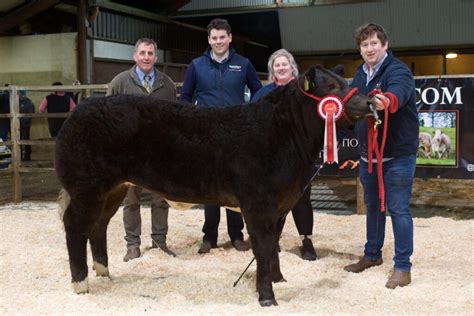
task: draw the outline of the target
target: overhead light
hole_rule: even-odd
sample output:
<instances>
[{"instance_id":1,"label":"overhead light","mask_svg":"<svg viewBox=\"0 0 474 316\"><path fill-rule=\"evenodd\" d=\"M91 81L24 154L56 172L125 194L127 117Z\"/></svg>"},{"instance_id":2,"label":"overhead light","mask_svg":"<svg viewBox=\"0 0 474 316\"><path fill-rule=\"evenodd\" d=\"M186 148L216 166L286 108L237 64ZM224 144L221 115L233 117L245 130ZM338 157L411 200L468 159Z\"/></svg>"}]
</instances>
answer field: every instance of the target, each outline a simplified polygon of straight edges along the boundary
<instances>
[{"instance_id":1,"label":"overhead light","mask_svg":"<svg viewBox=\"0 0 474 316\"><path fill-rule=\"evenodd\" d=\"M458 54L457 56L457 53L447 53L445 57L449 59L452 59L457 58Z\"/></svg>"}]
</instances>

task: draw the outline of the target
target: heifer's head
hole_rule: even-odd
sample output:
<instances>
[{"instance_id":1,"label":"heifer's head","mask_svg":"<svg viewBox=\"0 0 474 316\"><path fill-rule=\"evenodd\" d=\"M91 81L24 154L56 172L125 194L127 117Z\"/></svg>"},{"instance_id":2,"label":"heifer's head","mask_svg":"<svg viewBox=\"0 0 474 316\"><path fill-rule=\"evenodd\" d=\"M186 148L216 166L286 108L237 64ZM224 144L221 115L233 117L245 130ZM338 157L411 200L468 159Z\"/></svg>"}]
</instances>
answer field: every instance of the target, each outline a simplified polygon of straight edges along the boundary
<instances>
[{"instance_id":1,"label":"heifer's head","mask_svg":"<svg viewBox=\"0 0 474 316\"><path fill-rule=\"evenodd\" d=\"M373 115L371 108L370 98L364 95L358 93L356 89L351 89L345 79L342 77L344 73L344 68L340 65L331 70L324 69L323 67L317 65L312 67L303 75L299 79L300 88L304 90L306 94L311 94L317 103L325 102L325 97L335 96L342 102L344 114L350 121L360 120L365 118L366 116ZM339 122L344 121L348 122L346 120L339 120Z\"/></svg>"}]
</instances>

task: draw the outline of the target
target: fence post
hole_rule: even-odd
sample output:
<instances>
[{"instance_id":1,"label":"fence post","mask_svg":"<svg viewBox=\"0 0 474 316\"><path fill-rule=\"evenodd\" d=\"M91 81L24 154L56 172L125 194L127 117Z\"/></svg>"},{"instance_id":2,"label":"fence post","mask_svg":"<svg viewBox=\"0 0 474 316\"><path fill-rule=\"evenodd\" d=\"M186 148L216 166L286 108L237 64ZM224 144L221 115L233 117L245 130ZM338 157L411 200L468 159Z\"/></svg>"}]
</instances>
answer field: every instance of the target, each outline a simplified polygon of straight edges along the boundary
<instances>
[{"instance_id":1,"label":"fence post","mask_svg":"<svg viewBox=\"0 0 474 316\"><path fill-rule=\"evenodd\" d=\"M13 180L12 188L13 198L13 202L17 203L21 202L22 198L21 181L19 170L21 158L21 149L19 144L20 138L20 124L19 120L18 115L20 111L19 98L16 86L11 86L10 97L10 112L12 116L11 119L11 129L12 151L12 158Z\"/></svg>"}]
</instances>

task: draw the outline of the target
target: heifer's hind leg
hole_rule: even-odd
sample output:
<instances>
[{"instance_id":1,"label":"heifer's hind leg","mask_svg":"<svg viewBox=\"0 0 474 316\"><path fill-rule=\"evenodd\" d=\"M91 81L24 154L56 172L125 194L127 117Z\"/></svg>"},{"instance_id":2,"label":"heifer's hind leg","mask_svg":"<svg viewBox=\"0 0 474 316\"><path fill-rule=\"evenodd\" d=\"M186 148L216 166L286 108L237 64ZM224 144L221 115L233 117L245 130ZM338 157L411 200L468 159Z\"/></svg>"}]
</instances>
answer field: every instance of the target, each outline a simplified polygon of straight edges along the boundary
<instances>
[{"instance_id":1,"label":"heifer's hind leg","mask_svg":"<svg viewBox=\"0 0 474 316\"><path fill-rule=\"evenodd\" d=\"M77 198L71 198L71 201L65 212L63 217L66 235L66 239L73 286L75 293L84 293L88 292L88 286L87 277L88 273L87 260L87 242L94 219L93 214L97 214L102 209L102 204L98 202L94 202L90 199L81 199L87 203L79 202L82 200Z\"/></svg>"},{"instance_id":2,"label":"heifer's hind leg","mask_svg":"<svg viewBox=\"0 0 474 316\"><path fill-rule=\"evenodd\" d=\"M252 248L257 261L257 282L256 286L259 297L259 302L261 306L266 306L277 305L272 287L271 263L273 255L277 252L277 224L270 217L266 218L262 217L256 212L251 212L246 218L247 229L252 242Z\"/></svg>"},{"instance_id":3,"label":"heifer's hind leg","mask_svg":"<svg viewBox=\"0 0 474 316\"><path fill-rule=\"evenodd\" d=\"M107 228L111 218L115 214L126 194L128 187L127 185L121 185L114 188L108 195L103 209L99 217L94 225L94 228L89 237L93 260L93 268L96 272L96 276L109 276L107 246Z\"/></svg>"}]
</instances>

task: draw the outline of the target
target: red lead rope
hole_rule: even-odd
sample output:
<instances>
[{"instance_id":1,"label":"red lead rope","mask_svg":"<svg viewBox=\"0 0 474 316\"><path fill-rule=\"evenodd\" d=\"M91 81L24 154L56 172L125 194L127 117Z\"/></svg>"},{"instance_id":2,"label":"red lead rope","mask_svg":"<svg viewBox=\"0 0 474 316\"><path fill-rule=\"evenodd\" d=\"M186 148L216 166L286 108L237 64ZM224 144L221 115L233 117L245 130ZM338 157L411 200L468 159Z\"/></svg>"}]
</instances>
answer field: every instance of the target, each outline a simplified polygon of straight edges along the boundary
<instances>
[{"instance_id":1,"label":"red lead rope","mask_svg":"<svg viewBox=\"0 0 474 316\"><path fill-rule=\"evenodd\" d=\"M382 100L384 107L384 125L381 145L379 148L378 139L378 126L381 122L376 122L373 117L369 117L368 120L368 173L372 173L372 166L373 154L374 152L376 157L377 163L377 175L378 181L379 197L381 205L381 212L385 212L385 195L383 175L383 156L386 139L388 124L388 107L384 100ZM374 89L369 95L369 97L377 93L382 93L379 91Z\"/></svg>"}]
</instances>

